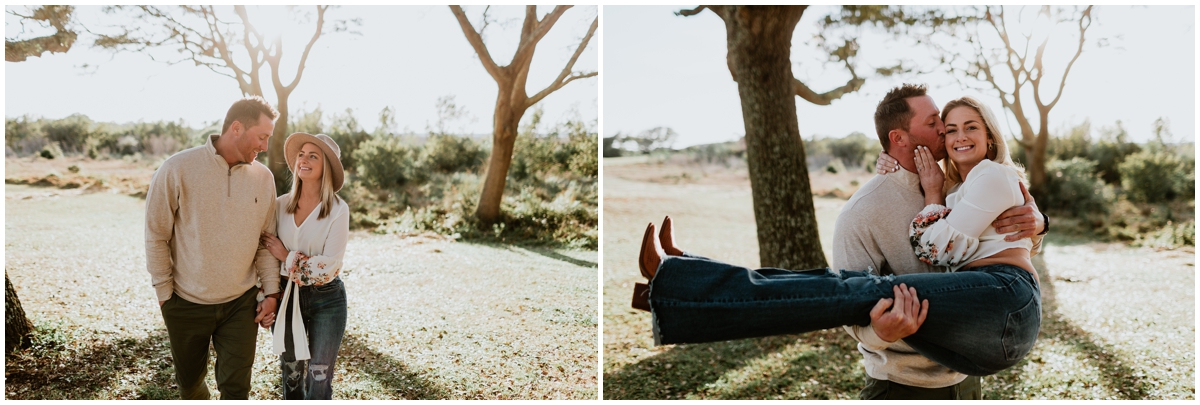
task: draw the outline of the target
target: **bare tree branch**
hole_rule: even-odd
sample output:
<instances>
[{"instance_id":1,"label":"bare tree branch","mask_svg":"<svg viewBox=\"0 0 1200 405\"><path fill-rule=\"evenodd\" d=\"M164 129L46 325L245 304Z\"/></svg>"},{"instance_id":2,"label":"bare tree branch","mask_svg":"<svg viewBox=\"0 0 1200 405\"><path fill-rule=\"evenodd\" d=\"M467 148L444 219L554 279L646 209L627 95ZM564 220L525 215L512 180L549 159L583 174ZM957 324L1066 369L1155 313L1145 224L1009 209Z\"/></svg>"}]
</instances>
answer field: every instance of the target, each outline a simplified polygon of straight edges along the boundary
<instances>
[{"instance_id":1,"label":"bare tree branch","mask_svg":"<svg viewBox=\"0 0 1200 405\"><path fill-rule=\"evenodd\" d=\"M1067 77L1073 65L1078 59L1082 52L1085 41L1085 34L1092 21L1091 14L1093 6L1089 5L1083 12L1079 20L1080 40L1075 54L1064 70L1064 71L1056 97L1045 107L1048 110L1054 107L1061 97ZM1085 25L1084 19L1087 20Z\"/></svg>"},{"instance_id":2,"label":"bare tree branch","mask_svg":"<svg viewBox=\"0 0 1200 405\"><path fill-rule=\"evenodd\" d=\"M598 72L591 72L578 75L573 75L569 77L574 65L588 44L598 27L598 17L591 24L587 33L566 65L552 84L534 95L526 102L527 107L535 104L551 93L561 88L571 81L578 79L596 76Z\"/></svg>"},{"instance_id":3,"label":"bare tree branch","mask_svg":"<svg viewBox=\"0 0 1200 405\"><path fill-rule=\"evenodd\" d=\"M708 7L708 6L701 5L691 10L686 9L675 12L676 16L682 16L686 17L696 15L698 14Z\"/></svg>"},{"instance_id":4,"label":"bare tree branch","mask_svg":"<svg viewBox=\"0 0 1200 405\"><path fill-rule=\"evenodd\" d=\"M503 77L503 73L494 61L491 56L479 33L475 31L473 27L459 5L451 5L450 8L456 17L462 30L468 41L473 48L483 64L485 69L494 79L499 80Z\"/></svg>"}]
</instances>

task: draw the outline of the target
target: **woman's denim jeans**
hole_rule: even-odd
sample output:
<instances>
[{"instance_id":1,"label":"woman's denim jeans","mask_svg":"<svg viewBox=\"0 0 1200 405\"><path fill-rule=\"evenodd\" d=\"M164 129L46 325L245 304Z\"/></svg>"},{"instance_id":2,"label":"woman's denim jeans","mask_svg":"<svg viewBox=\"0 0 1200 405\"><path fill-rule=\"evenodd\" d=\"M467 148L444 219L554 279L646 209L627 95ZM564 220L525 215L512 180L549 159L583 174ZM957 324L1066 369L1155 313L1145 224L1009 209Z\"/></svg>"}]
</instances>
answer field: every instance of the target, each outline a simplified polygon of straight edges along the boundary
<instances>
[{"instance_id":1,"label":"woman's denim jeans","mask_svg":"<svg viewBox=\"0 0 1200 405\"><path fill-rule=\"evenodd\" d=\"M344 286L340 278L335 278L332 282L319 286L310 286L300 287L293 292L291 299L300 299L300 310L308 340L311 357L309 360L296 361L290 318L285 320L285 324L276 324L285 328L285 352L280 356L282 373L284 399L331 399L336 358L345 329L347 318L346 294ZM288 281L285 276L281 281L281 292ZM280 305L290 305L289 301Z\"/></svg>"},{"instance_id":2,"label":"woman's denim jeans","mask_svg":"<svg viewBox=\"0 0 1200 405\"><path fill-rule=\"evenodd\" d=\"M991 265L945 273L931 273L881 277L860 271L831 272L827 269L794 271L772 268L752 270L693 255L664 258L650 285L650 300L654 321L654 336L657 344L695 343L808 332L848 325L869 325L870 311L881 298L894 298L892 286L904 283L916 289L920 299L930 301L927 318L916 333L902 339L922 355L953 370L970 375L991 375L1014 365L1031 350L1040 329L1041 313L1040 291L1032 275L1017 266Z\"/></svg>"}]
</instances>

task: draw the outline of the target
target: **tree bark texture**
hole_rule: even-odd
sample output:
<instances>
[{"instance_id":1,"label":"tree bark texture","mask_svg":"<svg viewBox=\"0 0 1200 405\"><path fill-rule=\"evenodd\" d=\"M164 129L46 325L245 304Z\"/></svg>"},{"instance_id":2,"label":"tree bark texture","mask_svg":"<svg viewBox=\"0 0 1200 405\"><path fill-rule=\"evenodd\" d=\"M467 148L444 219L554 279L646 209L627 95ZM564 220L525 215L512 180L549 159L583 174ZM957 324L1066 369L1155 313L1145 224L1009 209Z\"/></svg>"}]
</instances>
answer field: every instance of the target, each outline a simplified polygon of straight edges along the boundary
<instances>
[{"instance_id":1,"label":"tree bark texture","mask_svg":"<svg viewBox=\"0 0 1200 405\"><path fill-rule=\"evenodd\" d=\"M33 332L33 325L28 319L17 295L15 289L6 273L5 275L6 287L5 296L6 304L5 308L6 328L5 342L6 344L6 354L11 352L14 348L27 346L29 342L29 338Z\"/></svg>"},{"instance_id":2,"label":"tree bark texture","mask_svg":"<svg viewBox=\"0 0 1200 405\"><path fill-rule=\"evenodd\" d=\"M828 266L820 243L806 164L804 147L799 132L790 56L792 34L805 9L801 6L722 6L713 10L724 19L727 28L728 64L732 74L737 82L746 134L747 155L760 252L760 266L793 269L819 268Z\"/></svg>"},{"instance_id":3,"label":"tree bark texture","mask_svg":"<svg viewBox=\"0 0 1200 405\"><path fill-rule=\"evenodd\" d=\"M494 122L493 145L485 176L485 180L476 214L486 224L494 223L499 217L503 193L506 186L507 175L511 162L520 119L525 112L524 108L517 110L512 108L503 95L509 93L502 89L495 108Z\"/></svg>"}]
</instances>

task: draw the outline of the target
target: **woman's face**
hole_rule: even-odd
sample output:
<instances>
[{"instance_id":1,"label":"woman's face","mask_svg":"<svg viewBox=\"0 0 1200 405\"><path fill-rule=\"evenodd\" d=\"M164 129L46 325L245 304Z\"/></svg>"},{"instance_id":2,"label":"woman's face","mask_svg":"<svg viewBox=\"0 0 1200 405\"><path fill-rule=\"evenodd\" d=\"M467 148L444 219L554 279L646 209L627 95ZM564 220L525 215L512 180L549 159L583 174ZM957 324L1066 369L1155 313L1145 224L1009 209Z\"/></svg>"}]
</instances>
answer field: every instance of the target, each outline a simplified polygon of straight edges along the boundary
<instances>
[{"instance_id":1,"label":"woman's face","mask_svg":"<svg viewBox=\"0 0 1200 405\"><path fill-rule=\"evenodd\" d=\"M300 179L311 184L320 184L321 177L323 173L324 159L323 153L321 149L312 143L305 143L302 147L297 157L295 171Z\"/></svg>"},{"instance_id":2,"label":"woman's face","mask_svg":"<svg viewBox=\"0 0 1200 405\"><path fill-rule=\"evenodd\" d=\"M963 164L974 165L985 159L988 151L988 137L984 121L980 114L972 108L965 106L957 106L946 115L946 149L949 158L957 164Z\"/></svg>"}]
</instances>

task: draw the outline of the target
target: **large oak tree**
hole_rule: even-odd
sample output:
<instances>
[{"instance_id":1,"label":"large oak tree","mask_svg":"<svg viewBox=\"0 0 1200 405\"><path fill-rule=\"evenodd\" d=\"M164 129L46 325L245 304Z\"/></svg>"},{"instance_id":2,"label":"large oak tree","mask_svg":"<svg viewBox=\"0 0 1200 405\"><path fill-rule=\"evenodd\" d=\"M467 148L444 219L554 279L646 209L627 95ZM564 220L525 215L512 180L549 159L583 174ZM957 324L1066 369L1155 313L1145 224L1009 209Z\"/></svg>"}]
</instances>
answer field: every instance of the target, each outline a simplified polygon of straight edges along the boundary
<instances>
[{"instance_id":1,"label":"large oak tree","mask_svg":"<svg viewBox=\"0 0 1200 405\"><path fill-rule=\"evenodd\" d=\"M805 13L807 6L701 6L694 9L680 11L678 15L691 16L708 9L724 21L727 34L727 64L733 79L737 82L746 134L747 156L759 246L761 266L797 269L827 267L820 241L796 110L796 96L816 105L826 105L848 93L857 91L865 81L855 73L850 60L855 50L853 43L848 42L831 54L832 58L845 64L852 77L843 85L825 92L816 91L793 75L791 56L792 38L797 24Z\"/></svg>"},{"instance_id":2,"label":"large oak tree","mask_svg":"<svg viewBox=\"0 0 1200 405\"><path fill-rule=\"evenodd\" d=\"M586 35L581 39L572 56L555 79L544 88L531 96L527 92L528 75L537 45L571 6L558 6L539 19L536 6L526 6L525 15L517 48L507 65L500 65L491 55L483 39L483 32L489 24L486 10L481 28L475 29L460 6L451 5L450 8L486 71L497 82L498 92L493 118L493 145L486 171L484 183L476 215L485 224L492 224L499 218L501 202L521 118L530 107L574 80L597 76L598 72L573 72L574 65L589 43L598 27L598 18L593 20Z\"/></svg>"}]
</instances>

